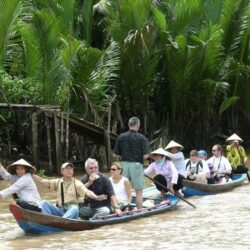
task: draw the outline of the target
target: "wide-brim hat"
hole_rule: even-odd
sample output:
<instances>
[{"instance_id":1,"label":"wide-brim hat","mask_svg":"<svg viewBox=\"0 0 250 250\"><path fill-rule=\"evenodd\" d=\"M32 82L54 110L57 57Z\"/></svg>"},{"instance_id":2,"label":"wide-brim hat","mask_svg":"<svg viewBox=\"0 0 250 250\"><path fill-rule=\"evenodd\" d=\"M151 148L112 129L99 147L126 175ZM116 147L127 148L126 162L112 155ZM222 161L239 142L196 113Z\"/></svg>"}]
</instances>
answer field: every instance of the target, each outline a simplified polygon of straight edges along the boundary
<instances>
[{"instance_id":1,"label":"wide-brim hat","mask_svg":"<svg viewBox=\"0 0 250 250\"><path fill-rule=\"evenodd\" d=\"M150 155L156 154L166 156L168 155L168 152L162 148L159 148L155 150L150 153Z\"/></svg>"},{"instance_id":2,"label":"wide-brim hat","mask_svg":"<svg viewBox=\"0 0 250 250\"><path fill-rule=\"evenodd\" d=\"M226 141L234 141L235 140L243 142L243 141L238 135L234 133L234 134L227 138Z\"/></svg>"},{"instance_id":3,"label":"wide-brim hat","mask_svg":"<svg viewBox=\"0 0 250 250\"><path fill-rule=\"evenodd\" d=\"M36 172L36 168L29 163L23 159L21 159L9 165L6 169L9 173L14 174L16 174L16 167L19 165L24 166L28 168L30 173L34 173Z\"/></svg>"},{"instance_id":4,"label":"wide-brim hat","mask_svg":"<svg viewBox=\"0 0 250 250\"><path fill-rule=\"evenodd\" d=\"M167 146L166 145L165 150L167 150L171 148L175 148L175 147L180 149L181 150L185 149L184 148L184 147L173 140L171 140Z\"/></svg>"}]
</instances>

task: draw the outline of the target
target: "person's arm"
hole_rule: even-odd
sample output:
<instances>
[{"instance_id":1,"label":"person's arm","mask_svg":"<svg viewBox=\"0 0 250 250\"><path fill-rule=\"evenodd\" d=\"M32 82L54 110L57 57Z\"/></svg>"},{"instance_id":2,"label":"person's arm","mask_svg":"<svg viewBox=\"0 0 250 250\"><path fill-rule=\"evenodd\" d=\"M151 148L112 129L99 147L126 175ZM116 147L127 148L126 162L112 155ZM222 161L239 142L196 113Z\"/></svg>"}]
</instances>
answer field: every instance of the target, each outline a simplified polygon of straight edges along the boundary
<instances>
[{"instance_id":1,"label":"person's arm","mask_svg":"<svg viewBox=\"0 0 250 250\"><path fill-rule=\"evenodd\" d=\"M13 182L17 181L19 177L17 175L13 175L8 172L7 171L2 165L0 162L0 176L5 180L13 181Z\"/></svg>"},{"instance_id":2,"label":"person's arm","mask_svg":"<svg viewBox=\"0 0 250 250\"><path fill-rule=\"evenodd\" d=\"M171 157L171 160L185 159L183 153L182 152L172 153L171 153L167 151L167 155L170 159Z\"/></svg>"},{"instance_id":3,"label":"person's arm","mask_svg":"<svg viewBox=\"0 0 250 250\"><path fill-rule=\"evenodd\" d=\"M50 185L50 181L39 176L35 174L32 175L32 176L34 180L38 181L40 183L46 187L48 187L49 189Z\"/></svg>"},{"instance_id":4,"label":"person's arm","mask_svg":"<svg viewBox=\"0 0 250 250\"><path fill-rule=\"evenodd\" d=\"M225 158L224 159L225 169L220 169L218 170L218 174L231 174L231 170L232 170L230 162Z\"/></svg>"},{"instance_id":5,"label":"person's arm","mask_svg":"<svg viewBox=\"0 0 250 250\"><path fill-rule=\"evenodd\" d=\"M144 174L149 175L154 172L154 164L156 163L152 163L144 170Z\"/></svg>"},{"instance_id":6,"label":"person's arm","mask_svg":"<svg viewBox=\"0 0 250 250\"><path fill-rule=\"evenodd\" d=\"M122 214L122 212L119 207L117 199L115 195L113 195L109 198L111 198L112 206L114 207L115 213L120 214L118 215Z\"/></svg>"},{"instance_id":7,"label":"person's arm","mask_svg":"<svg viewBox=\"0 0 250 250\"><path fill-rule=\"evenodd\" d=\"M17 192L21 190L28 184L27 181L27 177L25 176L20 177L14 184L13 184L9 187L1 191L0 190L0 195L2 198L6 198Z\"/></svg>"},{"instance_id":8,"label":"person's arm","mask_svg":"<svg viewBox=\"0 0 250 250\"><path fill-rule=\"evenodd\" d=\"M145 154L144 153L143 158L144 161L148 159L149 158L149 154Z\"/></svg>"},{"instance_id":9,"label":"person's arm","mask_svg":"<svg viewBox=\"0 0 250 250\"><path fill-rule=\"evenodd\" d=\"M102 200L106 200L107 199L107 195L102 194L104 195L97 195L93 192L90 190L86 188L86 194L89 198L100 201Z\"/></svg>"},{"instance_id":10,"label":"person's arm","mask_svg":"<svg viewBox=\"0 0 250 250\"><path fill-rule=\"evenodd\" d=\"M124 181L125 190L127 194L128 198L128 202L130 205L132 198L132 189L130 181L127 179Z\"/></svg>"}]
</instances>

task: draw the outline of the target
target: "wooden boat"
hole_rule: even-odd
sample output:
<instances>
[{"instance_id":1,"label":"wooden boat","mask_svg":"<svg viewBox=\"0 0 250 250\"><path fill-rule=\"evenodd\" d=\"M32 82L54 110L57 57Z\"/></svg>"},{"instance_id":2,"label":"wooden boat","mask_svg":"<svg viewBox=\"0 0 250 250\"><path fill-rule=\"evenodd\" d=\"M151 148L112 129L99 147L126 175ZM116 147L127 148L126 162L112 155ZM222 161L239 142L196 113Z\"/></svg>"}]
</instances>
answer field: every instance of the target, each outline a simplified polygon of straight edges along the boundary
<instances>
[{"instance_id":1,"label":"wooden boat","mask_svg":"<svg viewBox=\"0 0 250 250\"><path fill-rule=\"evenodd\" d=\"M229 191L234 188L243 184L247 177L247 175L245 174L238 174L232 176L232 181L230 182L225 183L221 184L205 184L187 180L183 180L183 184L184 188L183 187L182 191L185 197L195 196L199 196L215 194L217 193Z\"/></svg>"},{"instance_id":2,"label":"wooden boat","mask_svg":"<svg viewBox=\"0 0 250 250\"><path fill-rule=\"evenodd\" d=\"M143 217L149 216L169 211L175 208L180 198L172 195L168 195L166 200L158 199L150 199L151 205L148 207L144 207L141 209L124 212L119 216L116 214L112 214L105 216L103 216L93 220L67 219L61 217L44 214L24 209L16 205L10 204L9 207L10 211L11 211L20 227L27 233L31 234L50 233L58 232L63 231L79 231L92 229L107 225L125 222Z\"/></svg>"}]
</instances>

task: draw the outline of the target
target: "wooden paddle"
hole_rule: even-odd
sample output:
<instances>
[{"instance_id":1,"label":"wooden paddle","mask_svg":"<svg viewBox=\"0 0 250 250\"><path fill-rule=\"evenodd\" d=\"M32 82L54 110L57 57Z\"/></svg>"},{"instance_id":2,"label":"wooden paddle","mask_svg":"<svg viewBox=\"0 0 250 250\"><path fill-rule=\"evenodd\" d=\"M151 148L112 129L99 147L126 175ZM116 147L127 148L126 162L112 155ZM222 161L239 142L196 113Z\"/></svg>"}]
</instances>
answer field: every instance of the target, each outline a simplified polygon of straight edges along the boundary
<instances>
[{"instance_id":1,"label":"wooden paddle","mask_svg":"<svg viewBox=\"0 0 250 250\"><path fill-rule=\"evenodd\" d=\"M146 178L150 179L152 181L163 188L167 191L168 189L167 187L156 180L155 180L149 176L145 174L144 174ZM175 193L173 194L182 200L187 203L194 208L196 208L196 206L190 202L185 199L181 196Z\"/></svg>"}]
</instances>

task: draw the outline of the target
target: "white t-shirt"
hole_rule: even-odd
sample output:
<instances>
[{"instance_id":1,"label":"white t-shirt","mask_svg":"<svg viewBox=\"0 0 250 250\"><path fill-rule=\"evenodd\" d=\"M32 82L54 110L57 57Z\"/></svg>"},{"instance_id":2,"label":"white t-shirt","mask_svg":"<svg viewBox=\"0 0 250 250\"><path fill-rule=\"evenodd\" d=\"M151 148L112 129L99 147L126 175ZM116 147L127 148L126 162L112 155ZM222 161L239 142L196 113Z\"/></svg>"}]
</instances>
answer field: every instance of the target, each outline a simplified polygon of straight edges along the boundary
<instances>
[{"instance_id":1,"label":"white t-shirt","mask_svg":"<svg viewBox=\"0 0 250 250\"><path fill-rule=\"evenodd\" d=\"M214 168L218 168L218 174L220 174L220 171L230 170L230 171L232 170L231 165L227 158L223 156L218 157L212 156L212 157L208 159L207 163L209 164L209 163L213 165Z\"/></svg>"}]
</instances>

